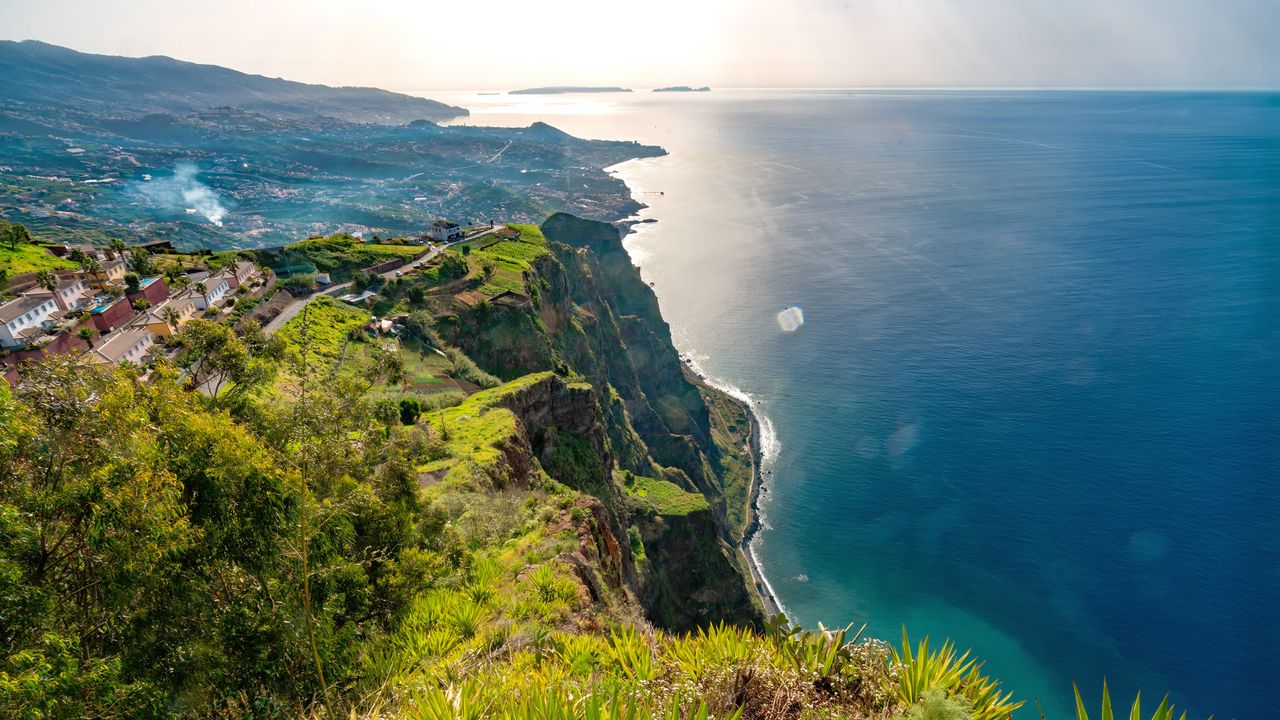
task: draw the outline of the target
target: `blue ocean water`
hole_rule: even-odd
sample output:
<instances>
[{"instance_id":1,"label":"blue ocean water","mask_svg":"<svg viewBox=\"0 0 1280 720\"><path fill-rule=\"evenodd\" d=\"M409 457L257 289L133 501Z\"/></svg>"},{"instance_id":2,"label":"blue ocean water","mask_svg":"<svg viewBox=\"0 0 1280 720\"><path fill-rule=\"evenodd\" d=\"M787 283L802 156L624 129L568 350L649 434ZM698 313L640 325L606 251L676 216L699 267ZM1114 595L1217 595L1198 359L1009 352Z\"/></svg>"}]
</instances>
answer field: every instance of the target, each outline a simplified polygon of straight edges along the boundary
<instances>
[{"instance_id":1,"label":"blue ocean water","mask_svg":"<svg viewBox=\"0 0 1280 720\"><path fill-rule=\"evenodd\" d=\"M1124 697L1141 688L1152 702L1165 691L1199 717L1273 718L1267 654L1280 644L1280 97L1274 94L774 91L717 91L698 96L558 98L529 101L461 99L479 123L519 124L540 118L576 134L661 143L670 156L625 164L618 172L650 207L627 245L656 290L679 344L711 375L750 393L770 422L774 442L757 557L783 605L802 624L868 622L868 633L893 640L906 630L971 647L1020 699L1038 700L1051 718L1067 717L1073 680L1095 698L1104 677ZM778 327L779 310L802 307L806 323L793 333Z\"/></svg>"}]
</instances>

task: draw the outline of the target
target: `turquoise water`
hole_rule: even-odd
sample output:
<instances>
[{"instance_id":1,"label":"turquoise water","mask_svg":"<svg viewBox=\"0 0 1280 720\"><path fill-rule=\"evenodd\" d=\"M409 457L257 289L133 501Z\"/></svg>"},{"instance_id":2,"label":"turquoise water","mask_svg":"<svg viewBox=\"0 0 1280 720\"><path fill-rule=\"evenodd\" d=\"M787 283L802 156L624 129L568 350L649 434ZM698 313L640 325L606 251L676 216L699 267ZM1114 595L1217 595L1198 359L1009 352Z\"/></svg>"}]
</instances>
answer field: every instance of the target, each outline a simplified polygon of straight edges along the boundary
<instances>
[{"instance_id":1,"label":"turquoise water","mask_svg":"<svg viewBox=\"0 0 1280 720\"><path fill-rule=\"evenodd\" d=\"M757 555L783 606L804 624L863 622L880 638L928 634L972 647L1021 699L1038 699L1052 718L1066 716L1072 680L1095 696L1104 674L1120 694L1171 692L1179 705L1222 718L1273 718L1265 683L1273 674L1263 655L1280 641L1280 96L1262 94L735 91L690 97L439 98L472 107L476 123L522 124L540 118L576 134L661 143L671 156L628 163L618 171L651 207L627 245L657 292L678 344L710 374L755 397L772 427L771 468ZM804 326L784 333L776 315L791 305L803 309Z\"/></svg>"}]
</instances>

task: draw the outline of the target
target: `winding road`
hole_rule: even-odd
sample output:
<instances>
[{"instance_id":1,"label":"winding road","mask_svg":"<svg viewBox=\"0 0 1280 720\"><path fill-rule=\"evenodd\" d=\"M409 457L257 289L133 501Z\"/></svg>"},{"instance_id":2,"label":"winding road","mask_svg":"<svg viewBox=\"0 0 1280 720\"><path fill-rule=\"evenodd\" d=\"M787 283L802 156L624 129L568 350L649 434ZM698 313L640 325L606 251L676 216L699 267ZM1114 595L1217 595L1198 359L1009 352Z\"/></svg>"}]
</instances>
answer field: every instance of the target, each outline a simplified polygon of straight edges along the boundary
<instances>
[{"instance_id":1,"label":"winding road","mask_svg":"<svg viewBox=\"0 0 1280 720\"><path fill-rule=\"evenodd\" d=\"M442 245L433 245L427 254L405 265L380 274L385 281L419 268L436 257L448 247L477 240L506 228L506 224L500 224L467 238ZM302 308L322 295L334 297L351 286L352 282L346 282L313 294L304 299L296 300L289 305L275 318L262 328L268 336L277 331L302 310Z\"/></svg>"}]
</instances>

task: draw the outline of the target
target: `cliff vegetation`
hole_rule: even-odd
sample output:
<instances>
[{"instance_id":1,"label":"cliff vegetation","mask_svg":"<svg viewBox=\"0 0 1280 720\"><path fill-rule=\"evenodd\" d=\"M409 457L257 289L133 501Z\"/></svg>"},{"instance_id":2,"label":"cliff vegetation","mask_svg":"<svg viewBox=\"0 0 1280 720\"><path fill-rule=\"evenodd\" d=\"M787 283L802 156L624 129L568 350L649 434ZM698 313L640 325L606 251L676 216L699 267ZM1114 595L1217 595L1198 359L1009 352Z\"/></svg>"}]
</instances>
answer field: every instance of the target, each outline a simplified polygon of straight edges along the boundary
<instances>
[{"instance_id":1,"label":"cliff vegetation","mask_svg":"<svg viewBox=\"0 0 1280 720\"><path fill-rule=\"evenodd\" d=\"M139 367L93 369L57 359L27 369L16 391L0 382L0 718L300 717L351 718L875 718L1006 720L1019 705L966 652L904 635L899 645L861 637L855 627L802 629L765 617L739 545L749 518L752 422L745 407L684 371L656 303L610 225L557 215L461 246L403 278L379 283L368 310L317 299L269 338L258 328L203 344L214 323L192 321L181 357L189 368L224 368L230 390L209 393L205 381L160 361L145 376ZM368 327L374 315L397 318L394 336ZM1170 720L1164 704L1152 718Z\"/></svg>"}]
</instances>

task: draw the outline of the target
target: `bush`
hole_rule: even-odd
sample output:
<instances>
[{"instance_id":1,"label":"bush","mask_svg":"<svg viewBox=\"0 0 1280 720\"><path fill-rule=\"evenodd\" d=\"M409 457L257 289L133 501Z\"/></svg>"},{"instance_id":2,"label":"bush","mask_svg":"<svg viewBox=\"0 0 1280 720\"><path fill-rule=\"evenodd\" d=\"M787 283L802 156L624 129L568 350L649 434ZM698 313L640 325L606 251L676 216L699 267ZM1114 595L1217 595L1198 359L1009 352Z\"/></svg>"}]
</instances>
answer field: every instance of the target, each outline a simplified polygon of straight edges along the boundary
<instances>
[{"instance_id":1,"label":"bush","mask_svg":"<svg viewBox=\"0 0 1280 720\"><path fill-rule=\"evenodd\" d=\"M416 398L404 398L399 401L400 422L404 425L415 425L421 415L422 409Z\"/></svg>"},{"instance_id":2,"label":"bush","mask_svg":"<svg viewBox=\"0 0 1280 720\"><path fill-rule=\"evenodd\" d=\"M455 279L463 277L467 275L469 271L469 265L466 259L462 256L452 253L446 253L439 267L439 273L441 278L446 279Z\"/></svg>"}]
</instances>

